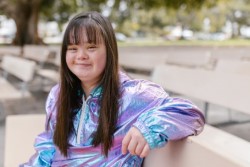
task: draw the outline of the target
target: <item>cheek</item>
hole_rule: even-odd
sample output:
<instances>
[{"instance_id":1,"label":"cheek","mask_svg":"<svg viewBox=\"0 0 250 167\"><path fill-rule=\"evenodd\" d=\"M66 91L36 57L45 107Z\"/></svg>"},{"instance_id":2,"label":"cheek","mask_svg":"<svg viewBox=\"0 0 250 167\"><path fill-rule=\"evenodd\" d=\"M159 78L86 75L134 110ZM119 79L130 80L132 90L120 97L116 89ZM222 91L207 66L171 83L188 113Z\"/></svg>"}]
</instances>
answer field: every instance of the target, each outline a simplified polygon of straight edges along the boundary
<instances>
[{"instance_id":1,"label":"cheek","mask_svg":"<svg viewBox=\"0 0 250 167\"><path fill-rule=\"evenodd\" d=\"M101 62L100 66L102 70L103 72L106 65L106 63L107 59L105 54L104 56L103 54L102 59L100 62Z\"/></svg>"},{"instance_id":2,"label":"cheek","mask_svg":"<svg viewBox=\"0 0 250 167\"><path fill-rule=\"evenodd\" d=\"M67 66L69 66L70 65L72 60L70 56L67 54L66 55L66 59L65 57Z\"/></svg>"}]
</instances>

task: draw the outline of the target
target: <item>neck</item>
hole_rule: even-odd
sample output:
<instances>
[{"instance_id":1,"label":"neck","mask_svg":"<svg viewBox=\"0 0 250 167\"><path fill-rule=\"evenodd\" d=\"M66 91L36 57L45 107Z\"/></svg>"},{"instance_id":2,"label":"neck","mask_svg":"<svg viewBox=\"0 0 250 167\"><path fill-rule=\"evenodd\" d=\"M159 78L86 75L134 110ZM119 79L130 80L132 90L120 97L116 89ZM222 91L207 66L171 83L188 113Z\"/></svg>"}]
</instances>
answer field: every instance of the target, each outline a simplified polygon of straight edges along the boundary
<instances>
[{"instance_id":1,"label":"neck","mask_svg":"<svg viewBox=\"0 0 250 167\"><path fill-rule=\"evenodd\" d=\"M82 83L82 87L85 94L85 98L87 98L90 94L93 89L97 86L97 83L93 83L85 84L87 83Z\"/></svg>"}]
</instances>

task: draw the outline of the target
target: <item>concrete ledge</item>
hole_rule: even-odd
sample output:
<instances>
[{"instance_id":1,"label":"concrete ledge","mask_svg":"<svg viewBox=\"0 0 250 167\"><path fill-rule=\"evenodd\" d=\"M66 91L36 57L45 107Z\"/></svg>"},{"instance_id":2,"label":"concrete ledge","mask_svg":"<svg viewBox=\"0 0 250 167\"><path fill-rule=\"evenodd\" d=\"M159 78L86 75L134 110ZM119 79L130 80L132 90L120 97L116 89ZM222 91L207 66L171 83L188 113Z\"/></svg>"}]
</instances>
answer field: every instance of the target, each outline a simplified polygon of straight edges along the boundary
<instances>
[{"instance_id":1,"label":"concrete ledge","mask_svg":"<svg viewBox=\"0 0 250 167\"><path fill-rule=\"evenodd\" d=\"M242 139L213 127L206 125L204 131L198 136L191 136L186 139L181 140L177 141L173 141L169 142L166 146L160 149L156 149L151 151L148 157L145 158L144 165L143 167L164 167L168 166L173 167L224 167L245 167L249 166L250 162L249 156L250 154L250 143Z\"/></svg>"}]
</instances>

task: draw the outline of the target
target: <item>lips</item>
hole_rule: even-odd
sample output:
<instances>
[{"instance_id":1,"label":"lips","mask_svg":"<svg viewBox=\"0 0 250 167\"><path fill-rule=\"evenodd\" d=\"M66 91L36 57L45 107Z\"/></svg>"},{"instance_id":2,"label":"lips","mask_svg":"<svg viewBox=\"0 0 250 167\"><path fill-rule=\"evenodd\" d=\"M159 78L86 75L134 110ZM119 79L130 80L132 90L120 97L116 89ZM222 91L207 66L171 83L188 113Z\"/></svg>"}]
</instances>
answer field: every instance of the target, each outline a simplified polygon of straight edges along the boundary
<instances>
[{"instance_id":1,"label":"lips","mask_svg":"<svg viewBox=\"0 0 250 167\"><path fill-rule=\"evenodd\" d=\"M75 63L75 65L84 66L91 66L91 64L83 63Z\"/></svg>"},{"instance_id":2,"label":"lips","mask_svg":"<svg viewBox=\"0 0 250 167\"><path fill-rule=\"evenodd\" d=\"M77 68L86 70L91 68L92 67L91 64L85 64L79 63L74 65L76 66L74 67L78 67Z\"/></svg>"}]
</instances>

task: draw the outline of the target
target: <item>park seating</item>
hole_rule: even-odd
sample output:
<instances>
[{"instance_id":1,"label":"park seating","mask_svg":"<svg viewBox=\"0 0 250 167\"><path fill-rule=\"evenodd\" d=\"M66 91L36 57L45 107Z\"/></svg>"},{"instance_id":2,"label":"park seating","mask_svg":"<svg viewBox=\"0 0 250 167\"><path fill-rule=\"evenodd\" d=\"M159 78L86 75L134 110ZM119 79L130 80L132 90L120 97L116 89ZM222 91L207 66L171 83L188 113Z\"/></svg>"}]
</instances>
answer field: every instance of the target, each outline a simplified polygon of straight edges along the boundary
<instances>
[{"instance_id":1,"label":"park seating","mask_svg":"<svg viewBox=\"0 0 250 167\"><path fill-rule=\"evenodd\" d=\"M18 166L22 163L24 163L28 161L30 157L34 154L34 149L33 144L35 140L35 137L44 130L45 126L45 115L43 114L28 114L26 115L11 115L7 116L6 120L5 141L4 167L14 167Z\"/></svg>"},{"instance_id":2,"label":"park seating","mask_svg":"<svg viewBox=\"0 0 250 167\"><path fill-rule=\"evenodd\" d=\"M33 61L28 60L18 57L7 55L5 55L2 60L1 65L2 70L7 73L15 76L21 80L25 82L28 82L32 80L33 79L34 69L36 65L37 64Z\"/></svg>"},{"instance_id":3,"label":"park seating","mask_svg":"<svg viewBox=\"0 0 250 167\"><path fill-rule=\"evenodd\" d=\"M120 65L125 69L134 69L140 71L140 70L143 71L151 72L154 68L156 66L160 64L164 64L166 61L166 56L164 55L155 55L147 54L139 52L138 53L132 54L128 54L126 55L120 54L119 61Z\"/></svg>"},{"instance_id":4,"label":"park seating","mask_svg":"<svg viewBox=\"0 0 250 167\"><path fill-rule=\"evenodd\" d=\"M250 144L249 142L235 136L223 131L208 125L205 125L204 131L200 135L196 136L191 136L185 139L174 141L170 141L165 147L158 149L152 150L149 155L145 158L143 167L167 167L165 166L174 167L236 167L245 167L249 166L250 162L249 156L250 154Z\"/></svg>"},{"instance_id":5,"label":"park seating","mask_svg":"<svg viewBox=\"0 0 250 167\"><path fill-rule=\"evenodd\" d=\"M213 63L214 63L211 57L211 52L206 50L171 50L167 52L167 55L166 64L175 65L184 67L199 68L209 69L213 68Z\"/></svg>"},{"instance_id":6,"label":"park seating","mask_svg":"<svg viewBox=\"0 0 250 167\"><path fill-rule=\"evenodd\" d=\"M250 115L250 105L249 101L250 97L250 75L242 75L230 73L212 71L197 69L185 68L173 66L162 65L157 67L156 67L152 75L152 81L153 81L161 85L166 90L193 98L203 101L203 102L215 104L230 109ZM207 117L208 108L205 108L205 116ZM239 98L241 100L235 100Z\"/></svg>"},{"instance_id":7,"label":"park seating","mask_svg":"<svg viewBox=\"0 0 250 167\"><path fill-rule=\"evenodd\" d=\"M61 59L60 60L61 56L61 46L57 45L54 46L54 45L50 46L49 47L50 53L52 54L49 54L54 56L50 57L49 58L48 62L58 67L60 67Z\"/></svg>"},{"instance_id":8,"label":"park seating","mask_svg":"<svg viewBox=\"0 0 250 167\"><path fill-rule=\"evenodd\" d=\"M4 103L5 102L9 100L14 100L26 98L30 98L31 94L28 90L27 85L33 78L34 73L35 71L36 63L33 61L28 60L18 57L13 56L5 55L1 63L1 67L3 75L0 79L0 102ZM13 85L8 79L9 75L13 76L17 79L21 81L21 83L18 87ZM0 115L4 113L0 110Z\"/></svg>"},{"instance_id":9,"label":"park seating","mask_svg":"<svg viewBox=\"0 0 250 167\"><path fill-rule=\"evenodd\" d=\"M125 49L123 48L118 48L120 49L119 58L119 65L127 72L130 77L137 79L144 79L151 80L150 76L152 71L153 71L154 67L160 64L164 64L166 60L166 55L162 54L158 55L154 53L154 48L150 48L150 49L145 51L145 47L144 50L140 50L140 47L129 47Z\"/></svg>"},{"instance_id":10,"label":"park seating","mask_svg":"<svg viewBox=\"0 0 250 167\"><path fill-rule=\"evenodd\" d=\"M120 54L119 61L120 66L126 71L128 72L129 76L133 77L131 78L142 79L146 79L150 80L150 75L153 70L154 67L160 64L164 64L164 63L166 60L166 56L164 55L153 55L139 52L135 54L131 54L123 55L125 54Z\"/></svg>"},{"instance_id":11,"label":"park seating","mask_svg":"<svg viewBox=\"0 0 250 167\"><path fill-rule=\"evenodd\" d=\"M229 134L206 124L204 130L199 136L191 136L185 139L175 141L171 141L164 147L160 149L151 150L150 154L144 159L144 167L166 167L164 166L179 167L219 167L223 166L230 167L240 167L238 166L247 167L250 162L249 156L250 154L250 143L233 135ZM33 145L36 136L44 130L45 126L45 114L30 114L28 115L11 115L6 118L6 126L4 167L16 166L27 161L35 152ZM17 140L18 137L21 140Z\"/></svg>"},{"instance_id":12,"label":"park seating","mask_svg":"<svg viewBox=\"0 0 250 167\"><path fill-rule=\"evenodd\" d=\"M25 45L24 48L24 54L23 54L25 58L33 60L39 63L40 65L36 70L36 76L40 77L41 81L40 84L42 90L46 91L50 90L50 89L53 85L59 81L59 75L60 57L60 47L58 46L45 46L29 45ZM46 66L45 68L45 63L50 65L48 67Z\"/></svg>"},{"instance_id":13,"label":"park seating","mask_svg":"<svg viewBox=\"0 0 250 167\"><path fill-rule=\"evenodd\" d=\"M47 69L41 68L43 69L37 69L36 72L37 76L40 77L41 80L40 85L41 90L46 91L44 92L49 92L54 85L59 82L60 78L60 75L59 70L51 69Z\"/></svg>"},{"instance_id":14,"label":"park seating","mask_svg":"<svg viewBox=\"0 0 250 167\"><path fill-rule=\"evenodd\" d=\"M145 47L135 47L132 46L128 47L119 47L119 63L125 70L128 69L134 69L140 72L140 71L151 72L154 68L156 66L159 64L164 64L166 60L167 53L157 54L157 50L158 52L159 48L161 49L165 49L161 47L149 47L151 46Z\"/></svg>"},{"instance_id":15,"label":"park seating","mask_svg":"<svg viewBox=\"0 0 250 167\"><path fill-rule=\"evenodd\" d=\"M50 47L50 52L54 54L53 59L50 59L49 63L51 63L56 67L54 68L41 68L37 70L37 74L41 77L43 78L43 83L43 86L48 85L49 82L50 86L52 81L52 84L57 83L59 80L59 76L60 76L59 72L60 62L61 61L60 48L59 46L52 46L54 47ZM44 83L44 82L48 82L46 83Z\"/></svg>"},{"instance_id":16,"label":"park seating","mask_svg":"<svg viewBox=\"0 0 250 167\"><path fill-rule=\"evenodd\" d=\"M246 61L250 61L250 56L249 55L245 55L241 57L241 60Z\"/></svg>"},{"instance_id":17,"label":"park seating","mask_svg":"<svg viewBox=\"0 0 250 167\"><path fill-rule=\"evenodd\" d=\"M249 48L247 47L226 47L220 46L222 47L215 47L211 48L211 52L213 59L220 60L241 60L244 55L248 53L249 53Z\"/></svg>"},{"instance_id":18,"label":"park seating","mask_svg":"<svg viewBox=\"0 0 250 167\"><path fill-rule=\"evenodd\" d=\"M48 91L52 88L52 86L59 82L60 76L59 70L52 69L48 69L42 68L43 69L38 69L36 72L37 75L42 79L41 82L41 89L47 92Z\"/></svg>"},{"instance_id":19,"label":"park seating","mask_svg":"<svg viewBox=\"0 0 250 167\"><path fill-rule=\"evenodd\" d=\"M218 60L216 65L215 67L215 71L223 72L227 73L231 73L242 74L250 75L250 61L236 60L228 60L224 59L222 60Z\"/></svg>"},{"instance_id":20,"label":"park seating","mask_svg":"<svg viewBox=\"0 0 250 167\"><path fill-rule=\"evenodd\" d=\"M21 47L17 46L1 46L0 49L0 60L1 60L3 56L7 54L7 55L11 55L18 56L21 54Z\"/></svg>"},{"instance_id":21,"label":"park seating","mask_svg":"<svg viewBox=\"0 0 250 167\"><path fill-rule=\"evenodd\" d=\"M58 71L51 69L39 69L38 71L37 69L37 74L42 77L42 78L51 80L52 81L57 83L59 80L59 75L60 75Z\"/></svg>"},{"instance_id":22,"label":"park seating","mask_svg":"<svg viewBox=\"0 0 250 167\"><path fill-rule=\"evenodd\" d=\"M40 66L41 68L43 67L45 62L48 60L50 53L49 47L48 46L34 45L24 45L23 50L23 57L37 62Z\"/></svg>"},{"instance_id":23,"label":"park seating","mask_svg":"<svg viewBox=\"0 0 250 167\"><path fill-rule=\"evenodd\" d=\"M212 59L210 51L206 50L174 50L170 48L155 47L143 48L145 50L141 50L140 47L134 48L135 47L131 47L124 49L120 47L121 51L119 54L119 63L122 68L129 73L130 76L141 79L146 79L150 80L150 76L154 68L159 65L167 64L185 67L196 68L212 69L214 65L215 60ZM162 54L157 54L160 49ZM162 50L167 50L163 53Z\"/></svg>"},{"instance_id":24,"label":"park seating","mask_svg":"<svg viewBox=\"0 0 250 167\"><path fill-rule=\"evenodd\" d=\"M127 75L133 79L140 79L147 80L151 80L151 77L148 75L141 74L130 72L126 72Z\"/></svg>"}]
</instances>

